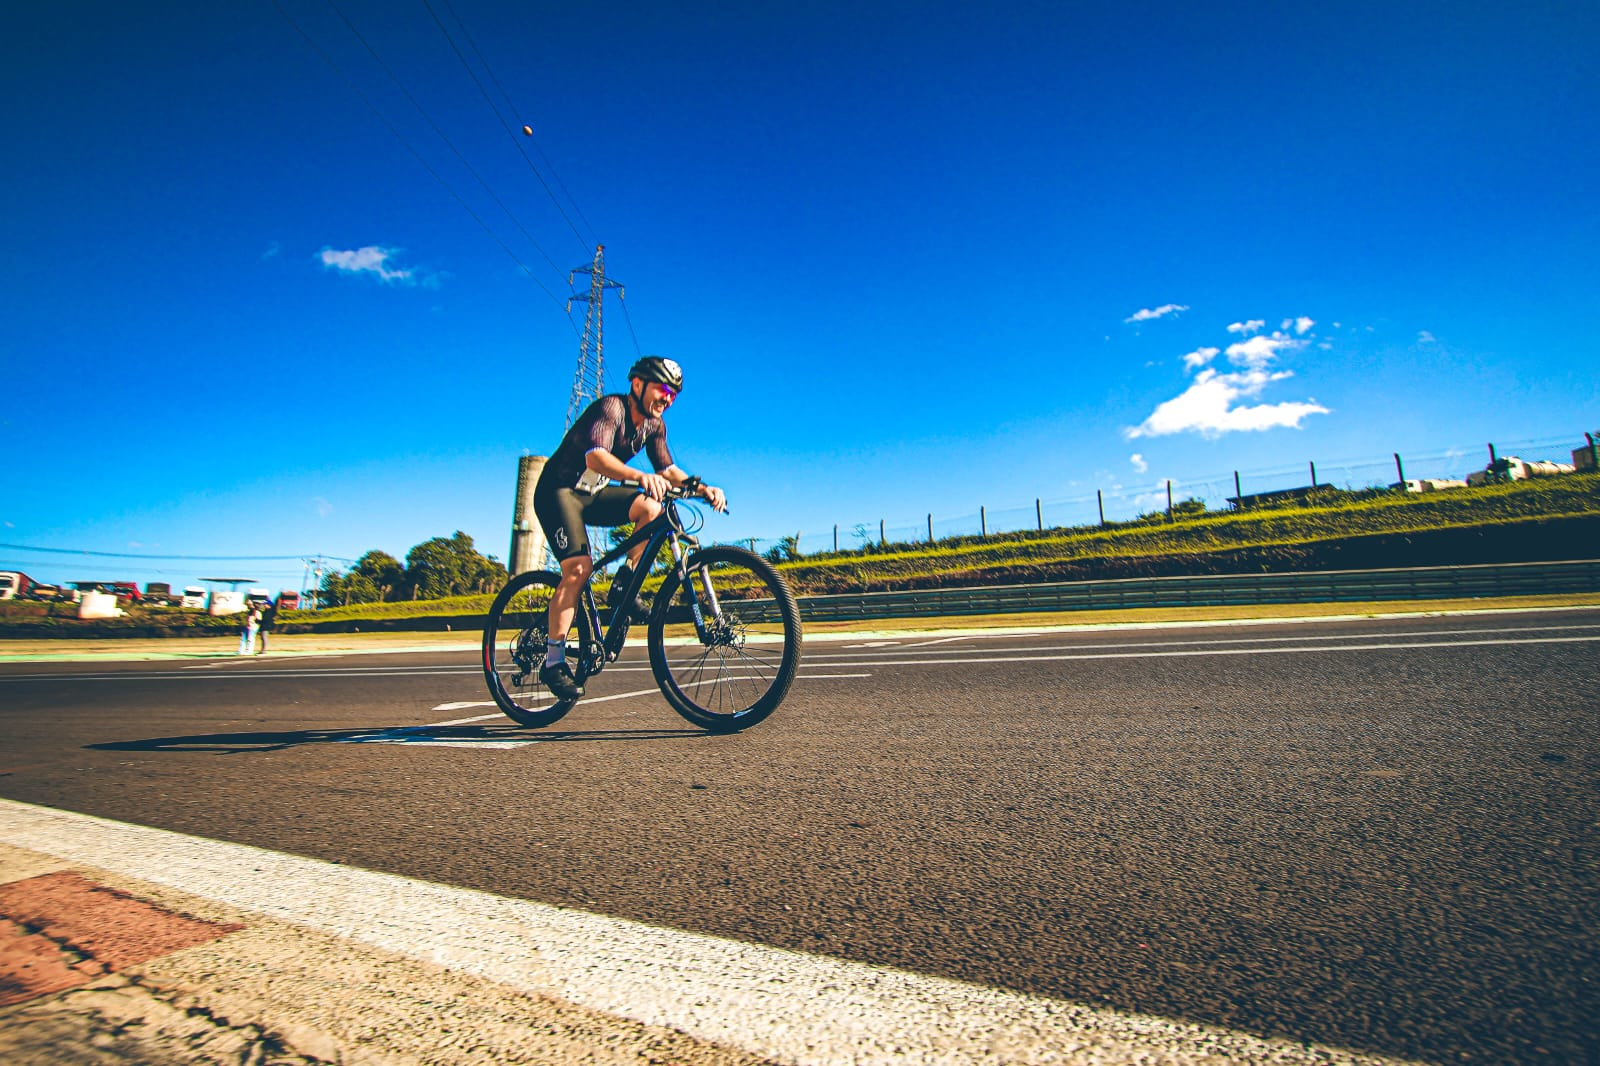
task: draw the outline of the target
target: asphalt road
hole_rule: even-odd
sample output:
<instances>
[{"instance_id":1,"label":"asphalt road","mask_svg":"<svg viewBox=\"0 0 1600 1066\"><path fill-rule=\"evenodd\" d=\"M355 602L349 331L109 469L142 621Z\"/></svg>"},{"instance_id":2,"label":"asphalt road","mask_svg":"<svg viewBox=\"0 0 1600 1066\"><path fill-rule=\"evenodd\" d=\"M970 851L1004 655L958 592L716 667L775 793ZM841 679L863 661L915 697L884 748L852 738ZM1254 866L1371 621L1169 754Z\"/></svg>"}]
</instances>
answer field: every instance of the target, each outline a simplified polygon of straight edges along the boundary
<instances>
[{"instance_id":1,"label":"asphalt road","mask_svg":"<svg viewBox=\"0 0 1600 1066\"><path fill-rule=\"evenodd\" d=\"M0 665L1 797L651 923L1175 1019L1436 1062L1600 1062L1600 609L1456 617L811 642L797 687L775 717L743 735L710 737L672 715L638 654L590 682L590 698L551 730L525 731L492 714L471 652L132 664Z\"/></svg>"}]
</instances>

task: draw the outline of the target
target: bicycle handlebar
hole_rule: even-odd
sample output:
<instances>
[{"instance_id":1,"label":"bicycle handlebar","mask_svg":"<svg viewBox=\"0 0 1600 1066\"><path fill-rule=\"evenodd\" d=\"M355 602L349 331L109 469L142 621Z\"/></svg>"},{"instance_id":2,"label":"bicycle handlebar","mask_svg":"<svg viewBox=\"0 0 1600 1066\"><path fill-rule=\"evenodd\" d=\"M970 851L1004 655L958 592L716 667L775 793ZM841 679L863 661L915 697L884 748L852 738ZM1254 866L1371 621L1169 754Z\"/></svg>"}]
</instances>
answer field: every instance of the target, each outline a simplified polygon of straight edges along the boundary
<instances>
[{"instance_id":1,"label":"bicycle handlebar","mask_svg":"<svg viewBox=\"0 0 1600 1066\"><path fill-rule=\"evenodd\" d=\"M668 500L675 500L695 498L703 498L704 481L698 477L690 477L682 487L669 485L664 498ZM639 489L643 488L642 482L636 479L614 480L614 483L621 486ZM723 514L730 513L725 508Z\"/></svg>"}]
</instances>

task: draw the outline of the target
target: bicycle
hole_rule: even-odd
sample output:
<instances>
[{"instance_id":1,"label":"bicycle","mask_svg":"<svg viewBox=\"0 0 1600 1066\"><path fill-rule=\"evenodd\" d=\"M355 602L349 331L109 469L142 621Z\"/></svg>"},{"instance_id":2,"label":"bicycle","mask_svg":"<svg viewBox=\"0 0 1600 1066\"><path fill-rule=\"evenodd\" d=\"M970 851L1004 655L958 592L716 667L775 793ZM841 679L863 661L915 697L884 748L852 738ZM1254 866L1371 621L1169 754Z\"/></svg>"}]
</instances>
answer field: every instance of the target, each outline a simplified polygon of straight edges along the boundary
<instances>
[{"instance_id":1,"label":"bicycle","mask_svg":"<svg viewBox=\"0 0 1600 1066\"><path fill-rule=\"evenodd\" d=\"M671 557L646 621L650 668L666 701L689 722L716 733L735 733L765 720L782 703L793 681L801 658L802 628L797 600L773 564L753 552L733 546L701 547L694 534L701 526L686 527L677 504L697 494L699 480L667 490L662 512L597 561L596 573L641 543L646 545L619 602L629 604L642 591L664 547ZM557 698L537 678L546 653L549 602L561 575L550 570L518 574L499 592L486 621L482 649L484 675L496 704L510 719L528 728L546 727L564 717L579 700ZM565 645L569 666L581 685L619 658L632 623L627 610L614 611L608 626L601 626L591 577L584 587ZM635 480L617 483L640 488Z\"/></svg>"}]
</instances>

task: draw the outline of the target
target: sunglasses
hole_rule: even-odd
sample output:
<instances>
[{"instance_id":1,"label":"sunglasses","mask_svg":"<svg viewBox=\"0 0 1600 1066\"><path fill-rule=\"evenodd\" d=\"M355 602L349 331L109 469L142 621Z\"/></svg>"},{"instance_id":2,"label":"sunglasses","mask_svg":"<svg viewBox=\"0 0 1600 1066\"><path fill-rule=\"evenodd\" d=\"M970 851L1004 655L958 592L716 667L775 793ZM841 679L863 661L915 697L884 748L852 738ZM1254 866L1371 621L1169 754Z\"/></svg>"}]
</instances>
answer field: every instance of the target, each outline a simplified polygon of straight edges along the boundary
<instances>
[{"instance_id":1,"label":"sunglasses","mask_svg":"<svg viewBox=\"0 0 1600 1066\"><path fill-rule=\"evenodd\" d=\"M668 384L662 383L657 383L662 397L669 403L675 400L678 391Z\"/></svg>"}]
</instances>

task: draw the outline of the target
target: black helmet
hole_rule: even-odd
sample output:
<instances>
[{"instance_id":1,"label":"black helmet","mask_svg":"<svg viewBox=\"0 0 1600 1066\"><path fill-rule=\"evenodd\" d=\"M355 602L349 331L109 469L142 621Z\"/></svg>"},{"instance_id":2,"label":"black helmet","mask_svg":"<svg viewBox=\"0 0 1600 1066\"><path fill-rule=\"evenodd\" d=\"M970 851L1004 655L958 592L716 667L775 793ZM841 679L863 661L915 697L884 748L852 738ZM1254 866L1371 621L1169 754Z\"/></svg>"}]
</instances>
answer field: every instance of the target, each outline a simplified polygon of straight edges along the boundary
<instances>
[{"instance_id":1,"label":"black helmet","mask_svg":"<svg viewBox=\"0 0 1600 1066\"><path fill-rule=\"evenodd\" d=\"M683 375L679 364L674 360L652 355L640 359L629 369L628 378L638 378L644 381L661 383L669 386L676 392L681 392L683 388Z\"/></svg>"}]
</instances>

